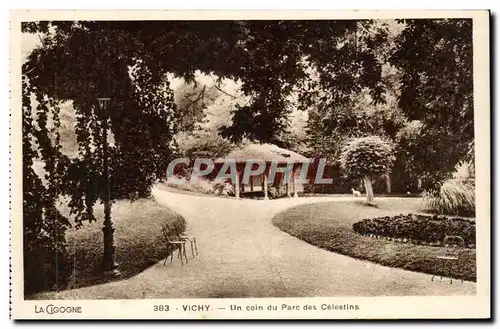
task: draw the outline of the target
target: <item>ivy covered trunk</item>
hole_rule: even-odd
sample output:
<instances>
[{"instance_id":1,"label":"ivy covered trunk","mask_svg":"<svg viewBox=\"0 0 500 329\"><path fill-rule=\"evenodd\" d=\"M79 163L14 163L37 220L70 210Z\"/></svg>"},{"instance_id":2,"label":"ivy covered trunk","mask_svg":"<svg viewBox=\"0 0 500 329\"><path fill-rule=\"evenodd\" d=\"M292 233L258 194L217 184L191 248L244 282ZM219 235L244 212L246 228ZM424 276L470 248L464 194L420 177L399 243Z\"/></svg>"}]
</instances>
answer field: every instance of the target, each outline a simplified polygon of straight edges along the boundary
<instances>
[{"instance_id":1,"label":"ivy covered trunk","mask_svg":"<svg viewBox=\"0 0 500 329\"><path fill-rule=\"evenodd\" d=\"M365 188L367 200L367 204L372 205L376 205L374 198L374 194L373 191L371 178L369 176L365 176L364 179Z\"/></svg>"}]
</instances>

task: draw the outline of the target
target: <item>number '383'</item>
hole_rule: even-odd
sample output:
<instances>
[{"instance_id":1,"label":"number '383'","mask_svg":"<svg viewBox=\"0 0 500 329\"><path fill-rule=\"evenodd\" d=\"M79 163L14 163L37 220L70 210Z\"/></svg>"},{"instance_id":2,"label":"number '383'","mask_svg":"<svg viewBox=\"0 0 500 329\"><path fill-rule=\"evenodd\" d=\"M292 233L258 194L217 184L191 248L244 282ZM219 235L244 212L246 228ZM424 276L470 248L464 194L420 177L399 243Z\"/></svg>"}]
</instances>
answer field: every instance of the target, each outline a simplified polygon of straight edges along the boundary
<instances>
[{"instance_id":1,"label":"number '383'","mask_svg":"<svg viewBox=\"0 0 500 329\"><path fill-rule=\"evenodd\" d=\"M169 311L169 305L154 305L153 309L156 313L158 311L160 312Z\"/></svg>"}]
</instances>

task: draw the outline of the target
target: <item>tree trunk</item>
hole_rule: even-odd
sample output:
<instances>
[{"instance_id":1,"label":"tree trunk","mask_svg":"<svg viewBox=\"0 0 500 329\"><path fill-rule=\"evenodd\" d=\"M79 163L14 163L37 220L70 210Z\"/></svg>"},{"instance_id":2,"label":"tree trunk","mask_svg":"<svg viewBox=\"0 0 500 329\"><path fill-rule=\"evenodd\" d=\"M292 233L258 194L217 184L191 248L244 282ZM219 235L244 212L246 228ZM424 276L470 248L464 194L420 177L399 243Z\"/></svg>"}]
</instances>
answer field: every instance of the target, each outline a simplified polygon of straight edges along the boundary
<instances>
[{"instance_id":1,"label":"tree trunk","mask_svg":"<svg viewBox=\"0 0 500 329\"><path fill-rule=\"evenodd\" d=\"M268 181L267 174L265 171L263 174L263 185L264 195L264 199L269 199L268 196Z\"/></svg>"},{"instance_id":2,"label":"tree trunk","mask_svg":"<svg viewBox=\"0 0 500 329\"><path fill-rule=\"evenodd\" d=\"M376 204L374 198L374 197L371 178L369 176L365 176L364 179L365 188L367 199L367 204L375 206Z\"/></svg>"},{"instance_id":3,"label":"tree trunk","mask_svg":"<svg viewBox=\"0 0 500 329\"><path fill-rule=\"evenodd\" d=\"M385 176L386 184L386 189L388 194L392 193L391 192L391 179L390 174L386 174Z\"/></svg>"},{"instance_id":4,"label":"tree trunk","mask_svg":"<svg viewBox=\"0 0 500 329\"><path fill-rule=\"evenodd\" d=\"M239 176L239 172L236 172L235 181L235 195L236 199L240 199L240 185Z\"/></svg>"}]
</instances>

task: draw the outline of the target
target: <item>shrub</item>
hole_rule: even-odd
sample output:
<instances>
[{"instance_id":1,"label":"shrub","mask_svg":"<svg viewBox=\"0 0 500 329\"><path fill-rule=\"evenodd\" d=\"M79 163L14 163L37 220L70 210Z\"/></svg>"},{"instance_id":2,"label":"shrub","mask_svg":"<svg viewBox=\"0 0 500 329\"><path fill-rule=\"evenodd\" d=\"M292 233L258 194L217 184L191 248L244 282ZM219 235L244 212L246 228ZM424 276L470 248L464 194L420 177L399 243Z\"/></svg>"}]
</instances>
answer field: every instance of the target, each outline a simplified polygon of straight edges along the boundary
<instances>
[{"instance_id":1,"label":"shrub","mask_svg":"<svg viewBox=\"0 0 500 329\"><path fill-rule=\"evenodd\" d=\"M409 214L407 215L399 215L391 217L387 216L383 217L367 219L354 223L352 227L355 232L365 235L372 234L379 236L410 240L417 243L422 242L434 244L441 244L445 236L460 236L464 239L466 246L470 246L475 245L476 234L474 221L469 219L456 217L457 218L448 218L444 216L432 216Z\"/></svg>"},{"instance_id":2,"label":"shrub","mask_svg":"<svg viewBox=\"0 0 500 329\"><path fill-rule=\"evenodd\" d=\"M195 181L196 182L191 182L189 178L185 178L175 177L177 179L183 180L179 182L170 182L168 181L164 184L167 186L186 191L201 193L206 194L216 194L217 186L211 182L207 180L200 178Z\"/></svg>"},{"instance_id":3,"label":"shrub","mask_svg":"<svg viewBox=\"0 0 500 329\"><path fill-rule=\"evenodd\" d=\"M426 210L432 212L443 214L465 216L471 217L475 216L475 185L473 180L455 179L449 179L442 184L437 192L429 191L424 192L423 197Z\"/></svg>"},{"instance_id":4,"label":"shrub","mask_svg":"<svg viewBox=\"0 0 500 329\"><path fill-rule=\"evenodd\" d=\"M216 194L221 195L235 196L235 189L233 185L228 182L214 182L213 184L213 188Z\"/></svg>"},{"instance_id":5,"label":"shrub","mask_svg":"<svg viewBox=\"0 0 500 329\"><path fill-rule=\"evenodd\" d=\"M201 131L201 132L179 134L177 141L180 153L185 156L191 159L200 158L207 158L212 159L226 155L230 152L233 146L231 142L217 134L217 133Z\"/></svg>"}]
</instances>

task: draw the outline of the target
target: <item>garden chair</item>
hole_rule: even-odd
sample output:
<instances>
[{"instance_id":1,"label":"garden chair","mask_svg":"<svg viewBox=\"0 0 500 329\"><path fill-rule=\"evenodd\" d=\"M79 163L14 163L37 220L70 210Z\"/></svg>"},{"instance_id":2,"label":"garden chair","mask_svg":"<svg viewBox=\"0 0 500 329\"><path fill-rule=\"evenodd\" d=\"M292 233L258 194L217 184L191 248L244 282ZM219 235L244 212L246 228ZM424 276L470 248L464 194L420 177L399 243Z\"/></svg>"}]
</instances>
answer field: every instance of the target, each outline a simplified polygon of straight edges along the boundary
<instances>
[{"instance_id":1,"label":"garden chair","mask_svg":"<svg viewBox=\"0 0 500 329\"><path fill-rule=\"evenodd\" d=\"M178 238L186 242L189 242L190 244L193 258L195 258L195 251L197 256L199 255L197 245L196 237L194 236L189 236L182 233L182 230L179 222L175 222L173 225Z\"/></svg>"},{"instance_id":2,"label":"garden chair","mask_svg":"<svg viewBox=\"0 0 500 329\"><path fill-rule=\"evenodd\" d=\"M187 264L188 262L185 245L187 241L180 239L176 239L172 233L176 231L171 230L169 225L162 226L162 230L167 247L167 257L165 258L164 267L167 261L169 254L171 258L170 262L172 263L173 259L173 255L174 251L178 250L178 257L181 261L181 264L184 265L184 261L182 260L183 255Z\"/></svg>"},{"instance_id":3,"label":"garden chair","mask_svg":"<svg viewBox=\"0 0 500 329\"><path fill-rule=\"evenodd\" d=\"M444 252L436 257L441 261L442 273L446 273L446 269L450 267L454 263L458 263L460 250L465 247L465 243L464 239L460 236L445 236L443 242ZM430 281L434 281L434 277L438 275L433 275ZM453 284L453 279L450 277L450 284ZM444 276L440 275L440 280L442 280ZM460 281L463 282L463 280Z\"/></svg>"}]
</instances>

